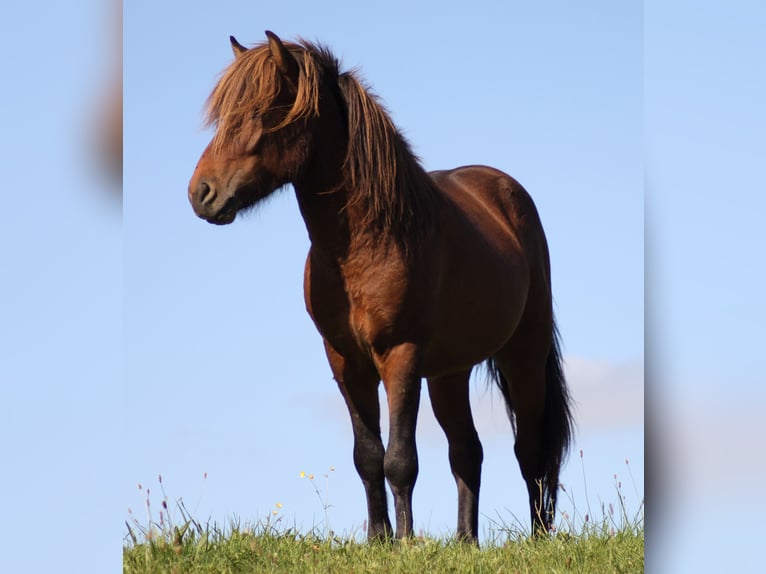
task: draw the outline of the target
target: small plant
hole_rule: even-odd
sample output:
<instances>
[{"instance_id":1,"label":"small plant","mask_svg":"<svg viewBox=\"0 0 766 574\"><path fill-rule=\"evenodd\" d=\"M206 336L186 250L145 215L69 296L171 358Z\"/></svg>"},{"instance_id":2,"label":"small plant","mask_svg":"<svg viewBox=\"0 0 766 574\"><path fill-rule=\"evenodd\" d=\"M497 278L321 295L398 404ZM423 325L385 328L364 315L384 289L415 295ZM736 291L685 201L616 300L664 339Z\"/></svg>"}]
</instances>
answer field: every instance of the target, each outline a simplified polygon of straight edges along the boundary
<instances>
[{"instance_id":1,"label":"small plant","mask_svg":"<svg viewBox=\"0 0 766 574\"><path fill-rule=\"evenodd\" d=\"M551 529L551 536L565 538L589 536L593 535L612 537L622 532L629 531L643 536L644 520L644 500L640 497L628 460L624 459L634 490L638 506L634 513L629 512L625 494L617 474L614 475L619 515L615 517L615 504L600 502L601 518L594 516L588 492L583 450L579 451L581 463L585 504L585 514L581 512L569 487L562 483L558 486L565 497L559 496L559 507L557 515L557 523ZM530 537L528 525L511 513L513 520L510 525L497 513L495 518L484 515L491 525L487 538L495 544L504 537L505 541L517 541ZM560 501L563 497L570 502L570 509L564 508Z\"/></svg>"},{"instance_id":2,"label":"small plant","mask_svg":"<svg viewBox=\"0 0 766 574\"><path fill-rule=\"evenodd\" d=\"M329 494L330 490L329 485L329 474L335 471L335 467L331 466L328 469L328 473L324 474L325 482L324 494L321 493L315 479L315 475L301 471L298 476L302 479L308 479L321 504L324 515L324 530L323 534L325 538L331 538L335 535L330 528L328 512L332 506L329 502Z\"/></svg>"},{"instance_id":3,"label":"small plant","mask_svg":"<svg viewBox=\"0 0 766 574\"><path fill-rule=\"evenodd\" d=\"M615 504L609 501L608 505L602 501L600 505L601 518L597 519L592 513L588 494L582 450L580 450L580 457L582 467L586 507L587 511L583 517L578 510L572 493L561 483L560 488L571 504L571 514L565 510L560 512L560 518L563 523L564 531L570 533L578 532L584 536L595 534L605 536L615 536L619 533L628 531L643 534L644 522L644 499L639 496L638 490L627 457L625 463L632 482L638 503L638 507L632 515L628 510L625 495L622 488L622 482L618 479L618 475L614 474L615 489L619 511L619 516L615 518Z\"/></svg>"},{"instance_id":4,"label":"small plant","mask_svg":"<svg viewBox=\"0 0 766 574\"><path fill-rule=\"evenodd\" d=\"M132 509L128 508L129 519L125 522L129 541L134 545L145 543L154 544L167 544L177 547L182 545L186 539L192 536L196 537L207 538L210 532L210 522L203 527L201 523L194 519L192 514L187 508L182 498L174 500L175 510L178 514L175 519L163 483L162 476L160 473L158 481L162 497L157 519L154 518L151 501L151 489L138 482L138 490L144 494L146 513L146 523L142 523L133 513ZM203 480L207 480L207 473L203 473Z\"/></svg>"}]
</instances>

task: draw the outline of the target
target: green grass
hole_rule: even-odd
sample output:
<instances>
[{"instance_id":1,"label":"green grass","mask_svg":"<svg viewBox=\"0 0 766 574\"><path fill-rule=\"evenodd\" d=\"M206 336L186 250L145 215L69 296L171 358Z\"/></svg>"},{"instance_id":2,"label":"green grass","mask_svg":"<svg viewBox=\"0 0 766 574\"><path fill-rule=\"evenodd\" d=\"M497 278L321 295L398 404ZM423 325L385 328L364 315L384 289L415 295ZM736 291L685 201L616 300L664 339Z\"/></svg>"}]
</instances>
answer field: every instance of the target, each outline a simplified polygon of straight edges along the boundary
<instances>
[{"instance_id":1,"label":"green grass","mask_svg":"<svg viewBox=\"0 0 766 574\"><path fill-rule=\"evenodd\" d=\"M216 573L227 574L259 572L293 573L298 572L377 572L398 573L411 572L468 573L491 572L577 572L602 573L643 571L643 532L620 532L615 535L559 536L544 540L517 539L479 549L470 545L441 540L421 539L389 544L367 544L348 540L322 539L313 535L302 535L291 531L247 530L232 529L228 534L209 534L189 536L177 543L166 540L146 542L124 548L123 568L124 574L145 573Z\"/></svg>"},{"instance_id":2,"label":"green grass","mask_svg":"<svg viewBox=\"0 0 766 574\"><path fill-rule=\"evenodd\" d=\"M322 573L384 572L389 573L495 573L558 572L623 573L644 572L644 539L643 520L615 528L612 520L606 517L594 525L590 520L575 533L565 531L540 539L509 530L493 530L489 541L483 540L481 548L449 540L421 537L399 542L369 544L350 538L323 535L317 532L304 534L263 522L253 527L242 527L234 522L224 529L210 524L202 525L187 516L182 526L153 525L151 529L138 531L129 527L130 535L123 552L123 574L154 573L184 574L211 573L229 574L270 572L279 573L313 572Z\"/></svg>"},{"instance_id":3,"label":"green grass","mask_svg":"<svg viewBox=\"0 0 766 574\"><path fill-rule=\"evenodd\" d=\"M482 539L481 548L451 540L422 536L403 541L370 544L357 540L358 536L338 537L327 528L306 533L283 527L277 509L254 526L242 526L237 520L222 528L212 523L202 524L192 517L181 500L176 502L178 519L171 521L165 493L160 479L163 500L158 522L153 520L150 511L147 524L143 524L133 517L129 518L123 553L123 574L174 574L305 573L360 573L365 572L406 573L539 573L552 572L623 573L644 572L644 523L643 500L635 513L628 513L620 482L615 478L618 504L600 505L601 519L595 519L588 504L583 515L576 507L568 491L562 488L558 531L548 536L534 539L517 528L494 522ZM319 499L326 506L327 502L314 484ZM146 506L150 508L149 493L146 489ZM567 496L571 505L566 509Z\"/></svg>"}]
</instances>

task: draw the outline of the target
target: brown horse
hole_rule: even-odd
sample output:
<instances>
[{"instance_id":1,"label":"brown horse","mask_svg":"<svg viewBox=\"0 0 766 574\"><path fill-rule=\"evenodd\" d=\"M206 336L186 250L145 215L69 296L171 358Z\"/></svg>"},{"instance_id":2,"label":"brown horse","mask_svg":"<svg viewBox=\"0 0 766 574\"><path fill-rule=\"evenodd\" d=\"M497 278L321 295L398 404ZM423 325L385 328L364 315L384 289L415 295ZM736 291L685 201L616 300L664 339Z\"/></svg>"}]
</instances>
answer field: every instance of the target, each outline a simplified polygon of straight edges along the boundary
<instances>
[{"instance_id":1,"label":"brown horse","mask_svg":"<svg viewBox=\"0 0 766 574\"><path fill-rule=\"evenodd\" d=\"M195 213L212 224L230 224L240 212L291 182L311 241L304 282L306 308L323 338L329 364L350 412L354 436L353 461L366 489L369 538L387 538L393 534L387 508L385 480L393 491L397 539L413 532L412 495L418 471L415 432L422 377L426 378L434 412L449 441L449 460L458 490L457 537L476 541L482 450L469 405L469 376L474 366L486 360L489 372L503 394L516 438L515 451L528 492L533 531L547 531L553 524L560 467L570 442L572 422L552 308L549 256L545 237L533 200L516 180L497 170L479 165L426 174L380 103L351 72L341 72L337 59L324 47L306 42L286 43L267 31L268 42L248 49L230 37L235 57L207 101L208 123L216 127L216 134L199 160L187 192ZM383 380L391 422L387 447L381 439L378 387Z\"/></svg>"}]
</instances>

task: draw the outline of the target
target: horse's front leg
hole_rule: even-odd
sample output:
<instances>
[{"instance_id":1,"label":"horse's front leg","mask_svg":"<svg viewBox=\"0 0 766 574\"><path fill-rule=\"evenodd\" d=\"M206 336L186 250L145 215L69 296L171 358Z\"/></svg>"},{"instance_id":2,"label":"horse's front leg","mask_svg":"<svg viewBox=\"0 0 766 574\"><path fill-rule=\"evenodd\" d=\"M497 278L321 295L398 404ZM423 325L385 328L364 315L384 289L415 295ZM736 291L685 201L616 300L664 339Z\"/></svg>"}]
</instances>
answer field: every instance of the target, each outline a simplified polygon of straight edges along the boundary
<instances>
[{"instance_id":1,"label":"horse's front leg","mask_svg":"<svg viewBox=\"0 0 766 574\"><path fill-rule=\"evenodd\" d=\"M421 382L418 372L418 351L416 345L405 344L393 348L381 357L376 357L376 363L386 388L390 421L389 439L384 458L384 471L394 497L396 528L396 537L400 539L413 535L412 496L418 472L418 463L416 447L416 422L419 403Z\"/></svg>"},{"instance_id":2,"label":"horse's front leg","mask_svg":"<svg viewBox=\"0 0 766 574\"><path fill-rule=\"evenodd\" d=\"M361 366L348 361L340 355L325 341L325 349L335 378L346 402L351 419L354 436L353 460L365 489L368 511L368 539L386 539L392 537L392 528L388 515L384 473L384 448L381 437L379 400L378 395L379 375L371 365Z\"/></svg>"}]
</instances>

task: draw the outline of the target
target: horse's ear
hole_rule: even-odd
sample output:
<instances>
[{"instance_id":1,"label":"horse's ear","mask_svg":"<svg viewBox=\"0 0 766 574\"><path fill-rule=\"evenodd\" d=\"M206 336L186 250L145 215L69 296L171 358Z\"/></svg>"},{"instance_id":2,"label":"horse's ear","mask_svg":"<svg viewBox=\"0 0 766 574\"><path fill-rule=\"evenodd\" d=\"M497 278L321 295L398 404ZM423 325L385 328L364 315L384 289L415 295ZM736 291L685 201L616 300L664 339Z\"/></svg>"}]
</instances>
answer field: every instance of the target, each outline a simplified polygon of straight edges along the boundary
<instances>
[{"instance_id":1,"label":"horse's ear","mask_svg":"<svg viewBox=\"0 0 766 574\"><path fill-rule=\"evenodd\" d=\"M268 39L271 54L281 72L292 80L297 82L299 72L298 63L290 53L279 38L272 32L267 30L265 33Z\"/></svg>"},{"instance_id":2,"label":"horse's ear","mask_svg":"<svg viewBox=\"0 0 766 574\"><path fill-rule=\"evenodd\" d=\"M247 48L242 45L238 42L234 36L230 36L230 40L233 52L236 58L237 58L247 51Z\"/></svg>"}]
</instances>

